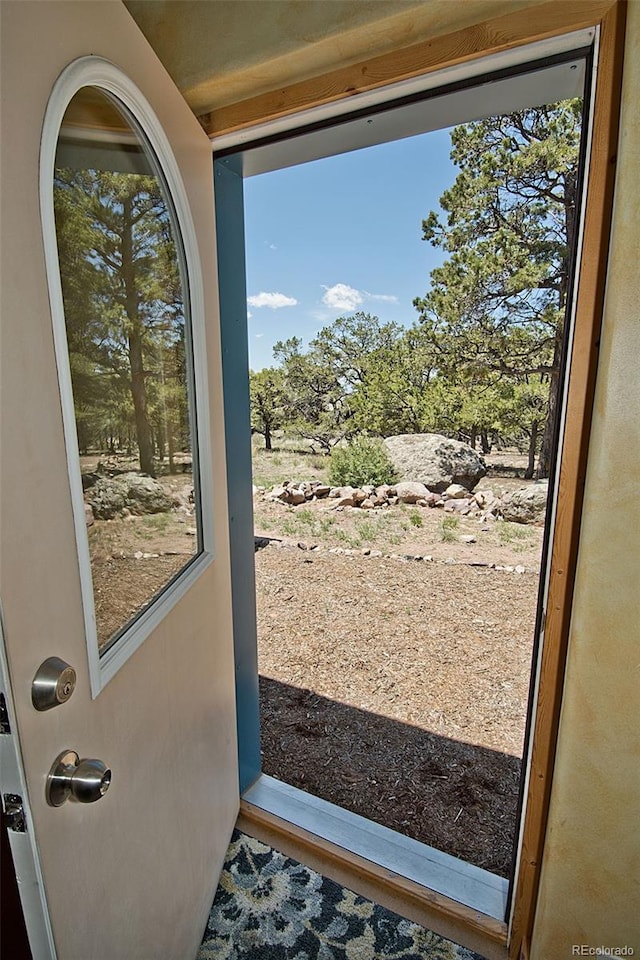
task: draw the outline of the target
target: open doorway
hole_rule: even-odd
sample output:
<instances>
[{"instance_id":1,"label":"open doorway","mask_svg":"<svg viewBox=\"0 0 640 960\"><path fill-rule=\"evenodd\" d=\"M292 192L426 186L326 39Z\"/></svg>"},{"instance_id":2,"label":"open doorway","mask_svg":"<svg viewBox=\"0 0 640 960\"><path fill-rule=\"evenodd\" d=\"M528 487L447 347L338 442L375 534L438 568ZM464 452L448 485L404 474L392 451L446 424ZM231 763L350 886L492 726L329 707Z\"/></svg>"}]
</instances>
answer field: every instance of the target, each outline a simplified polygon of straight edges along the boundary
<instances>
[{"instance_id":1,"label":"open doorway","mask_svg":"<svg viewBox=\"0 0 640 960\"><path fill-rule=\"evenodd\" d=\"M380 517L386 511L386 516L390 515L389 510L398 506L398 514L404 514L399 526L402 527L403 521L409 529L402 532L411 534L415 541L418 531L425 524L425 518L433 515L435 518L441 510L438 521L441 532L440 547L443 543L446 551L449 551L452 541L458 544L456 549L466 551L463 562L454 564L438 563L437 561L451 559L450 552L448 556L434 556L437 552L435 549L428 554L422 553L423 560L414 564L406 558L410 551L391 550L390 551L381 551L384 560L386 553L396 553L398 556L389 558L396 564L396 573L387 575L387 582L392 590L395 583L403 577L409 579L409 569L412 574L418 571L418 567L422 571L429 565L432 571L438 571L435 576L442 574L449 581L454 578L454 567L465 566L465 574L473 571L472 576L476 577L479 584L480 578L493 574L505 574L513 577L513 582L526 583L527 565L515 562L518 559L515 554L520 552L524 547L531 548L532 556L542 547L544 519L538 514L538 525L531 528L533 532L532 544L523 544L521 540L528 539L528 535L522 537L519 533L520 526L517 521L504 520L504 514L499 511L493 515L503 517L497 521L487 520L485 516L483 522L488 524L502 524L502 541L495 546L504 551L510 551L511 564L505 560L502 563L493 560L494 567L475 567L473 560L475 544L472 543L473 534L466 532L466 524L477 523L483 517L473 515L477 506L482 513L487 514L486 501L480 505L475 493L475 506L470 508L466 514L462 510L458 511L454 501L471 500L471 497L459 496L455 497L452 492L444 498L438 497L442 502L432 506L397 503L390 504L390 507L382 507L376 503L366 515L362 508L346 503L341 505L351 512L356 534L347 532L347 536L360 538L360 543L352 547L334 547L337 550L360 550L360 556L347 552L346 554L329 554L332 548L329 546L326 552L334 558L338 556L343 562L369 564L369 570L373 561L379 559L375 554L378 551L378 545L369 546L365 541L372 530L374 511L378 505ZM503 74L491 79L491 86L483 86L480 94L478 88L465 83L455 89L448 89L446 92L427 101L428 107L436 112L429 114L430 119L425 119L428 113L423 99L420 103L420 130L442 129L450 126L454 123L457 126L461 123L480 120L487 117L488 91L491 90L491 116L514 114L516 111L540 107L542 104L557 103L559 93L563 94L563 99L573 100L584 95L584 86L588 75L588 59L576 55L574 51L571 58L565 56L550 64L548 62L538 67L530 66L522 72L509 72L507 77ZM243 151L240 160L238 154L219 158L217 163L217 175L224 177L228 173L234 173L237 181L239 172L246 177L280 167L289 167L297 163L316 158L319 156L327 156L343 151L363 147L374 143L377 137L379 142L393 141L416 133L416 102L405 105L409 113L404 115L405 119L409 115L411 118L409 124L401 132L398 128L399 119L402 115L402 108L396 106L394 109L381 114L375 114L375 120L371 124L371 116L360 117L354 122L352 136L344 123L337 132L335 127L302 135L293 139L270 141ZM288 520L292 537L295 539L295 546L292 549L300 551L299 561L309 567L318 562L320 554L315 550L305 550L304 547L319 547L318 543L307 543L301 534L300 523L306 524L313 536L305 539L313 541L320 540L317 525L320 519L313 516L313 507L301 502L288 504L292 509L289 512L289 517L285 516L285 520ZM525 689L530 678L531 644L533 638L539 635L542 616L543 602L539 602L536 607L536 597L545 598L546 583L544 573L539 580L538 576L541 568L539 566L535 571L535 582L530 597L530 608L527 626L529 646L524 657L527 667ZM275 701L278 697L300 699L300 691L305 691L299 706L308 713L307 706L313 706L315 710L321 702L319 696L334 702L339 699L325 693L320 694L313 686L303 686L301 683L288 683L283 677L270 676L269 680L282 685L280 688L270 688ZM515 475L518 470L524 474L529 472L530 450L533 450L536 456L540 454L536 447L536 439L517 454L519 457L524 458L524 463L506 459L501 452L502 462L499 464L504 474L511 467L512 477L504 478L505 489L511 485L508 481L518 481L518 486L522 486L524 478ZM283 298L297 299L291 292L279 290L277 287L258 287L248 290L249 296L257 298L252 306L257 309L270 308L266 297L269 293L280 293ZM253 728L253 738L250 749L253 750L253 768L250 762L245 769L246 779L246 786L250 786L255 781L257 775L265 771L261 765L259 756L256 757L255 727ZM240 693L240 723L241 744L244 742L243 724L246 724L244 729L251 729L251 723L247 722L247 699L245 695L248 687L242 687L242 676L239 688ZM507 865L511 861L511 844L508 844L508 851L499 868L495 863L483 862L483 871L494 872L503 877L512 874ZM496 899L498 906L487 909L486 912L502 919L507 905L506 887L498 884L496 888L500 892ZM477 621L476 628L481 627L481 630L475 629L476 634L481 633L488 627L490 633L496 623L489 622L495 619L473 610L473 617ZM370 792L365 790L364 803L366 804L359 815L375 819L375 802L372 805ZM434 780L449 778L443 767L437 768L437 764L429 766L424 772ZM327 278L325 292L327 293L340 283L344 288L351 287L351 289L360 292L360 287L352 286L346 282L346 278L338 280L338 276L331 280ZM487 433L486 425L470 423L467 441L473 441L472 428L477 425L479 428L476 432L476 446L482 441L482 433ZM283 608L291 601L284 596L276 597L276 604L279 605L275 619L280 621L280 627L284 618ZM465 811L465 800L455 808L451 814L452 805L449 807L448 815L458 823ZM442 750L442 743L433 741L421 752L427 755L427 761L433 759L430 755L433 752L435 754ZM290 352L289 356L282 358L294 366L294 361L301 367L305 359L304 351L298 351L297 357ZM439 736L442 739L456 740L464 744L464 736L448 736L444 731L431 729L431 736ZM517 788L513 791L513 813L512 812L513 834L518 834L515 827L517 821ZM406 659L404 664L396 668L397 677L403 681L410 675ZM568 306L570 315L571 312L571 282L568 281L564 290L565 300L563 306ZM504 600L497 600L502 615L506 611L507 599L513 591L506 587ZM551 376L551 365L558 359L554 352L553 337L552 338L551 357L544 365L549 368L546 372ZM561 433L562 412L552 419L556 430L556 437ZM563 323L563 342L565 346L570 338L570 323ZM545 471L551 478L551 488L556 477L554 464L550 463ZM317 717L308 716L307 733L314 737L313 728ZM553 509L551 511L546 524L547 540L553 527ZM376 747L376 736L379 741L381 734L376 732L372 723L369 738ZM345 732L345 718L338 718L332 726ZM496 781L503 786L508 778L504 770L496 775ZM454 851L455 856L462 856L466 861L472 861L472 855L465 851ZM271 546L259 551L257 561L260 564L263 555L266 556L273 549ZM368 712L375 718L387 715L378 707ZM317 448L315 453L311 450L304 456L318 461L320 452ZM466 894L460 892L460 890L452 892L455 898L465 903ZM262 538L264 541L278 538L272 536L273 531L259 530L258 532L268 535ZM385 719L403 723L412 719L392 716ZM370 293L381 296L389 295L386 290L370 289ZM349 709L366 710L366 704L349 704ZM424 610L417 610L417 620L412 621L424 623ZM283 752L291 760L292 749L285 744ZM353 784L356 784L358 775L357 770L351 787L351 796L357 792ZM419 221L420 216L427 217L428 210L418 210L416 219ZM288 477L291 480L310 481L312 477ZM468 769L475 768L476 765L472 756L468 761ZM247 657L240 655L240 667L246 666ZM467 488L468 493L472 493L476 486L480 492L482 488L479 484ZM318 702L304 704L308 694ZM302 483L293 484L298 492L304 492ZM358 723L358 714L354 714L355 727L362 727L362 722ZM362 534L363 523L368 525L368 531L364 538ZM282 689L286 683L288 687L298 687L292 694L290 690ZM464 595L465 587L461 585L456 596ZM394 168L394 175L402 176L402 169ZM293 629L290 624L284 627L287 633L291 634ZM435 596L443 596L441 587L435 590ZM424 561L424 556L429 555L435 558L432 561ZM489 599L496 607L496 593ZM530 436L540 424L534 430L533 421L530 422ZM363 574L363 581L365 584L370 577L368 574ZM464 784L470 792L473 788L468 781ZM520 782L517 769L514 777L516 783ZM477 906L472 896L466 902L471 902L471 905ZM502 677L503 684L512 682L510 679ZM430 490L432 494L441 494L444 491ZM326 587L326 582L321 574L319 580ZM429 605L425 595L422 596L423 604ZM561 75L566 80L566 85L559 82ZM397 794L390 794L394 805ZM349 290L341 289L338 293L347 294ZM269 486L268 483L257 483L256 486ZM255 653L251 667L255 671ZM503 749L495 751L496 753L509 753ZM549 502L553 504L553 493L549 496ZM297 783L298 788L307 786L304 783ZM315 824L315 833L321 832L319 827ZM493 669L490 666L487 672L490 677ZM388 684L387 685L387 708L389 703ZM437 846L432 839L427 841L429 844ZM574 206L575 211L579 202L579 195ZM254 799L257 795L253 787L252 799ZM288 797L293 796L290 791L284 791ZM325 596L326 602L331 606L331 600ZM523 701L526 699L526 693L519 698ZM415 293L416 298L421 295L418 289ZM450 896L452 894L451 888L445 892ZM520 343L526 352L527 344ZM304 730L297 731L303 737L305 732ZM288 578L286 575L281 578L285 583ZM407 632L410 637L412 628L410 626ZM500 704L498 704L497 716L500 714ZM483 745L477 743L474 746L477 749ZM262 778L261 788L265 786L264 778ZM517 567L524 567L524 571L516 570ZM222 298L225 301L225 292L223 288ZM558 396L562 394L562 386L559 389ZM234 184L234 190L238 189L238 183ZM414 598L420 591L414 590ZM239 309L240 303L236 300L236 306ZM322 653L317 653L317 657L322 658ZM496 113L493 112L494 105L494 94ZM513 644L521 650L519 643ZM467 541L462 540L462 537L469 537ZM368 554L362 553L363 550L369 550ZM486 85L489 78L483 78ZM503 570L496 570L496 567L503 567ZM437 338L432 330L434 337L433 344ZM436 374L435 381L439 379L439 374ZM517 754L509 754L517 759ZM516 252L516 260L519 256L519 251ZM303 547L297 546L298 543L303 543ZM469 833L469 826L466 827L466 833ZM400 785L393 781L396 788ZM575 114L580 117L580 110ZM544 429L539 432L544 436ZM275 509L281 510L281 507L276 506ZM505 685L502 689L504 692L507 688ZM297 718L292 725L299 722ZM286 551L282 550L281 558ZM312 525L316 524L316 528L312 529ZM369 649L372 647L370 638ZM273 711L280 714L281 710ZM318 144L323 144L319 150ZM221 217L224 220L224 210ZM401 803L396 805L401 809ZM221 267L221 274L225 273ZM368 776L364 784L368 783ZM436 371L439 369L436 362ZM447 503L450 506L445 510ZM532 398L535 407L535 399ZM371 499L368 495L365 499ZM462 605L458 602L458 608ZM395 619L395 615L392 615L392 619ZM364 616L358 619L364 620ZM498 659L502 659L498 653ZM282 745L282 737L279 738ZM530 380L527 385L531 386ZM456 433L461 432L459 428ZM492 845L490 840L488 846ZM382 434L384 431L377 431ZM488 437L485 437L486 444ZM260 298L264 294L260 303ZM537 364L542 367L542 363ZM389 666L385 664L385 669ZM520 741L522 750L522 740ZM304 750L304 745L300 746ZM235 523L236 517L233 517ZM415 520L409 519L415 517Z\"/></svg>"},{"instance_id":2,"label":"open doorway","mask_svg":"<svg viewBox=\"0 0 640 960\"><path fill-rule=\"evenodd\" d=\"M255 521L262 754L265 773L506 878L511 871L550 468L557 405L579 165L582 100L576 98L369 148L250 179L245 186ZM427 274L427 294L416 293Z\"/></svg>"}]
</instances>

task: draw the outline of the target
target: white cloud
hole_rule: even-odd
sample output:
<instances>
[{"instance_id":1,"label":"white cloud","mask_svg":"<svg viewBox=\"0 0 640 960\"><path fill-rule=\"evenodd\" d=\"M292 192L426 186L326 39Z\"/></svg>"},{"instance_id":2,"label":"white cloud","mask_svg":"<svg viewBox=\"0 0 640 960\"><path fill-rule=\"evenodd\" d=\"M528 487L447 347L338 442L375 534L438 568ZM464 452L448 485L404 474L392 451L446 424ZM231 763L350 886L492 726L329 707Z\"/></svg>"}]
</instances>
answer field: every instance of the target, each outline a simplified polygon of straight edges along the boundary
<instances>
[{"instance_id":1,"label":"white cloud","mask_svg":"<svg viewBox=\"0 0 640 960\"><path fill-rule=\"evenodd\" d=\"M255 338L258 339L264 336L264 334L262 333L257 333L256 335L255 333Z\"/></svg>"},{"instance_id":2,"label":"white cloud","mask_svg":"<svg viewBox=\"0 0 640 960\"><path fill-rule=\"evenodd\" d=\"M247 318L250 319L252 318L253 314L252 315L251 311L247 311Z\"/></svg>"},{"instance_id":3,"label":"white cloud","mask_svg":"<svg viewBox=\"0 0 640 960\"><path fill-rule=\"evenodd\" d=\"M392 303L398 303L398 297L394 295L378 294L373 294L365 291L365 296L369 299Z\"/></svg>"},{"instance_id":4,"label":"white cloud","mask_svg":"<svg viewBox=\"0 0 640 960\"><path fill-rule=\"evenodd\" d=\"M248 304L257 308L264 307L268 307L273 310L289 306L295 306L298 302L295 298L287 296L278 292L262 292L248 297Z\"/></svg>"},{"instance_id":5,"label":"white cloud","mask_svg":"<svg viewBox=\"0 0 640 960\"><path fill-rule=\"evenodd\" d=\"M353 312L363 303L363 297L361 292L354 288L344 283L338 283L331 287L325 287L325 294L323 295L322 302L331 308Z\"/></svg>"},{"instance_id":6,"label":"white cloud","mask_svg":"<svg viewBox=\"0 0 640 960\"><path fill-rule=\"evenodd\" d=\"M325 323L333 318L333 311L318 309L310 310L308 314L309 318L318 323Z\"/></svg>"}]
</instances>

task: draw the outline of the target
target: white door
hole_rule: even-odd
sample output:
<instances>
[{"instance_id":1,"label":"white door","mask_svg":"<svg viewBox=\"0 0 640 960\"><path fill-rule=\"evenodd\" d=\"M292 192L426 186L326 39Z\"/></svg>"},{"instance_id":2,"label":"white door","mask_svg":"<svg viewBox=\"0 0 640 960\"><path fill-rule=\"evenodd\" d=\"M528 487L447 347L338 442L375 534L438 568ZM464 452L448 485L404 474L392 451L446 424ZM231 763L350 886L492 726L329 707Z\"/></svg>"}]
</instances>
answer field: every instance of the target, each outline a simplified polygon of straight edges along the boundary
<instances>
[{"instance_id":1,"label":"white door","mask_svg":"<svg viewBox=\"0 0 640 960\"><path fill-rule=\"evenodd\" d=\"M18 737L25 772L27 796L56 951L60 960L186 960L197 952L238 808L230 579L210 143L120 1L9 3L2 2L2 601L13 732ZM133 218L146 226L134 236L140 272L116 304L105 300L113 277L107 264L126 259L122 239L97 249L96 223L83 227L77 217L91 202L77 193L82 149L100 187L114 182L129 161L147 186L144 201L119 198L118 216L138 202ZM88 440L77 414L78 344L65 351L65 325L86 322L102 325L81 362L95 374L91 396L118 382L122 401L101 435L107 454L96 441L99 412L90 403ZM171 500L156 513L118 503L104 511L104 493L139 483L145 443L162 468L157 481ZM77 682L70 698L49 710L35 709L31 684L41 663L54 656L73 667ZM91 803L82 802L72 754L103 761L111 776L98 774ZM77 253L84 229L95 231L81 263L55 270L57 228L59 249ZM143 331L147 353L136 367L132 312L121 305L129 298L149 324ZM67 221L54 219L51 175L55 164L62 200L68 199ZM105 121L94 126L82 117L83 97L104 113ZM57 757L66 750L70 755L53 792L48 776ZM83 521L82 472L87 480L91 529ZM111 155L114 141L122 148L113 168L95 157ZM166 265L168 247L151 246L169 237L176 263ZM71 137L54 130L63 115ZM104 271L93 289L86 277ZM130 598L147 581L147 596ZM157 547L164 530L170 550ZM69 307L73 284L79 299ZM116 467L127 464L128 480ZM137 547L131 532L144 536Z\"/></svg>"}]
</instances>

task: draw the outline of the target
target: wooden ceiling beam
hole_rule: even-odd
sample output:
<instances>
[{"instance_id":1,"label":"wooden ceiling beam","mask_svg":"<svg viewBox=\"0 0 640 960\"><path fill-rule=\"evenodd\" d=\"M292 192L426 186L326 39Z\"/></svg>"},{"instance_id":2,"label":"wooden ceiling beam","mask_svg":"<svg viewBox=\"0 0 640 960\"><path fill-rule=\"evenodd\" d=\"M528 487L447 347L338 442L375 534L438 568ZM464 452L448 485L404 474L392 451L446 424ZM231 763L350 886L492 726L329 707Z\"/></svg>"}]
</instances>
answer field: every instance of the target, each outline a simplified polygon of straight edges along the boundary
<instances>
[{"instance_id":1,"label":"wooden ceiling beam","mask_svg":"<svg viewBox=\"0 0 640 960\"><path fill-rule=\"evenodd\" d=\"M198 117L208 137L214 138L319 106L350 98L358 94L429 73L447 66L452 66L561 34L599 24L615 5L616 0L548 0L535 6L517 10L429 40L374 57L370 59L215 109Z\"/></svg>"}]
</instances>

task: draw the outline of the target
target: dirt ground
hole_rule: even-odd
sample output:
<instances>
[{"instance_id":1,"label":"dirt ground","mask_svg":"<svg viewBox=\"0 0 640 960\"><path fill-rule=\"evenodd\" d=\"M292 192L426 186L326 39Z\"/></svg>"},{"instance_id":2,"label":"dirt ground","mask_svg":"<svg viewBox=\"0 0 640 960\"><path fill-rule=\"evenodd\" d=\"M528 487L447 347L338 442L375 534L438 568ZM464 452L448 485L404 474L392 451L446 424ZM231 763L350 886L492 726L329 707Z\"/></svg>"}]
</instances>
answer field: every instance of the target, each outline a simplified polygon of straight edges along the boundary
<instances>
[{"instance_id":1,"label":"dirt ground","mask_svg":"<svg viewBox=\"0 0 640 960\"><path fill-rule=\"evenodd\" d=\"M263 764L265 772L387 826L506 877L511 867L538 578L534 573L520 575L488 568L319 553L272 546L257 551L256 560Z\"/></svg>"}]
</instances>

